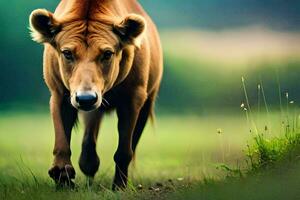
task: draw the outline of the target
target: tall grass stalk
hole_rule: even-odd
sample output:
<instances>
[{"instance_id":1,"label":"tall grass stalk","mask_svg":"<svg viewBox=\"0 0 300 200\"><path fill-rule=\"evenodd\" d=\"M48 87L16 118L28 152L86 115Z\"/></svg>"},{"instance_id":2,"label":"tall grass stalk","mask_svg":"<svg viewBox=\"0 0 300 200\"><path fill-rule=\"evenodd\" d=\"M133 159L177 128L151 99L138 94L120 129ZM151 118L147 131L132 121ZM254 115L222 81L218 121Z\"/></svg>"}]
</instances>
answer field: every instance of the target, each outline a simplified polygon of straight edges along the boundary
<instances>
[{"instance_id":1,"label":"tall grass stalk","mask_svg":"<svg viewBox=\"0 0 300 200\"><path fill-rule=\"evenodd\" d=\"M289 109L289 94L290 93L286 92L286 133L290 132L290 127L289 114L290 116Z\"/></svg>"},{"instance_id":2,"label":"tall grass stalk","mask_svg":"<svg viewBox=\"0 0 300 200\"><path fill-rule=\"evenodd\" d=\"M241 79L242 80L242 84L243 88L246 101L247 106L249 111L249 117L253 126L255 130L255 133L258 134L258 130L256 125L253 119L253 116L249 101L248 95L245 83L245 80L243 76Z\"/></svg>"},{"instance_id":3,"label":"tall grass stalk","mask_svg":"<svg viewBox=\"0 0 300 200\"><path fill-rule=\"evenodd\" d=\"M278 89L278 94L280 106L280 110L281 116L282 118L283 112L282 97L281 86L279 76L278 70L276 70L276 78Z\"/></svg>"},{"instance_id":4,"label":"tall grass stalk","mask_svg":"<svg viewBox=\"0 0 300 200\"><path fill-rule=\"evenodd\" d=\"M247 122L247 124L250 128L250 123L249 114L247 108L244 108L244 109L246 116ZM250 129L250 131L251 131L251 130Z\"/></svg>"},{"instance_id":5,"label":"tall grass stalk","mask_svg":"<svg viewBox=\"0 0 300 200\"><path fill-rule=\"evenodd\" d=\"M282 98L282 94L280 80L278 70L277 68L276 73L276 78L278 89L278 93L280 108L280 121L281 125L280 134L282 133L282 129L284 129L284 125L283 112Z\"/></svg>"},{"instance_id":6,"label":"tall grass stalk","mask_svg":"<svg viewBox=\"0 0 300 200\"><path fill-rule=\"evenodd\" d=\"M266 109L267 117L268 128L270 132L272 132L270 118L270 113L269 106L268 106L266 97L264 88L262 80L260 80L261 93L262 95L265 108Z\"/></svg>"},{"instance_id":7,"label":"tall grass stalk","mask_svg":"<svg viewBox=\"0 0 300 200\"><path fill-rule=\"evenodd\" d=\"M258 111L257 116L257 121L259 122L260 121L261 107L261 86L259 83L257 86L257 106L258 110L257 113Z\"/></svg>"}]
</instances>

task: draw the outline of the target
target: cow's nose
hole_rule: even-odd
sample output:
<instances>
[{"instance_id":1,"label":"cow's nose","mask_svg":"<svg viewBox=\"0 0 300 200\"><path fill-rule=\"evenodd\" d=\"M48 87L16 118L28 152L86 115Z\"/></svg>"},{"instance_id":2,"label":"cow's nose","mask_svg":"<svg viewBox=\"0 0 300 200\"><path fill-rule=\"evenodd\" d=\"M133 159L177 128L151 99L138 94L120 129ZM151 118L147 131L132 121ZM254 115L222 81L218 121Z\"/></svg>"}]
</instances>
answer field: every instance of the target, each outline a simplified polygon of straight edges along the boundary
<instances>
[{"instance_id":1,"label":"cow's nose","mask_svg":"<svg viewBox=\"0 0 300 200\"><path fill-rule=\"evenodd\" d=\"M92 109L92 108L97 101L98 99L97 93L92 91L78 91L80 92L76 92L76 101L81 109L85 110L89 110Z\"/></svg>"}]
</instances>

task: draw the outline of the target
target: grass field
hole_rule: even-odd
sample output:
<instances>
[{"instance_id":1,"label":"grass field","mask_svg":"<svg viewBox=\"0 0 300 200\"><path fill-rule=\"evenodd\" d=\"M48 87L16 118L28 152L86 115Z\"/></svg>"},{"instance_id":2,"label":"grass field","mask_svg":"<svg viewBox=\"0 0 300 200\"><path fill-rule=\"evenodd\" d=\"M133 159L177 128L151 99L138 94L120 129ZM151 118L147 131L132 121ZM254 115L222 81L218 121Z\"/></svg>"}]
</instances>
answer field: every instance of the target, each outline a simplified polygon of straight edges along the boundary
<instances>
[{"instance_id":1,"label":"grass field","mask_svg":"<svg viewBox=\"0 0 300 200\"><path fill-rule=\"evenodd\" d=\"M223 177L222 171L215 168L220 163L225 163L230 165L243 164L244 158L244 151L247 143L253 136L249 129L244 113L228 115L222 114L202 116L184 116L162 115L158 116L154 127L148 125L139 146L135 166L131 168L129 190L121 193L111 193L110 188L113 175L114 163L112 158L117 144L116 116L112 115L106 117L102 126L98 143L98 150L101 160L100 172L96 176L94 185L90 188L86 188L84 175L80 171L77 163L81 145L82 131L80 125L74 132L72 136L72 161L77 173L76 181L77 189L73 191L66 190L56 191L54 184L48 177L47 171L52 161L53 129L50 117L47 113L5 113L0 116L0 199L93 199L104 197L108 199L129 199L137 197L142 198L152 198L154 193L159 196L166 195L166 191L160 193L154 190L156 185L165 185L168 191L172 192L188 188L201 182L205 176L216 180ZM279 122L278 115L273 114L269 120L273 122ZM264 122L268 123L266 116L261 115L260 120L262 128ZM140 192L136 187L140 184L144 187ZM277 134L281 127L274 127Z\"/></svg>"}]
</instances>

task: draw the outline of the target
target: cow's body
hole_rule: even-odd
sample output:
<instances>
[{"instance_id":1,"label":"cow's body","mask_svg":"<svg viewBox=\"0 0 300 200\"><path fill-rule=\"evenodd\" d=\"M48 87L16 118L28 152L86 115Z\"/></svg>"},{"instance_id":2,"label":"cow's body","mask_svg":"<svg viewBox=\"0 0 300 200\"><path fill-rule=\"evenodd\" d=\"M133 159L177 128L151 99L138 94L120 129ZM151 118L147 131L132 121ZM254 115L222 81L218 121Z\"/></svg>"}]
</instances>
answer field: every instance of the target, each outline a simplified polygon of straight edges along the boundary
<instances>
[{"instance_id":1,"label":"cow's body","mask_svg":"<svg viewBox=\"0 0 300 200\"><path fill-rule=\"evenodd\" d=\"M116 163L116 171L113 188L126 187L128 167L148 117L151 115L153 106L159 87L162 75L162 53L158 34L154 24L136 0L62 0L53 15L43 10L34 11L31 17L31 24L34 34L34 40L45 44L44 59L44 77L51 94L50 104L55 130L54 164L49 171L50 176L58 183L65 183L76 176L70 159L71 153L70 146L71 130L77 118L78 110L78 93L94 93L98 98L103 97L102 105L91 105L97 108L89 112L84 112L83 117L85 125L85 132L79 164L82 171L88 176L93 177L98 169L100 162L96 150L96 141L101 119L106 111L116 109L119 120L118 124L119 134L119 144L114 159ZM97 60L97 49L106 44L111 45L113 54L105 53L105 59ZM60 48L69 48L70 45L71 50L61 50ZM105 70L105 65L112 66ZM104 53L98 53L100 57Z\"/></svg>"}]
</instances>

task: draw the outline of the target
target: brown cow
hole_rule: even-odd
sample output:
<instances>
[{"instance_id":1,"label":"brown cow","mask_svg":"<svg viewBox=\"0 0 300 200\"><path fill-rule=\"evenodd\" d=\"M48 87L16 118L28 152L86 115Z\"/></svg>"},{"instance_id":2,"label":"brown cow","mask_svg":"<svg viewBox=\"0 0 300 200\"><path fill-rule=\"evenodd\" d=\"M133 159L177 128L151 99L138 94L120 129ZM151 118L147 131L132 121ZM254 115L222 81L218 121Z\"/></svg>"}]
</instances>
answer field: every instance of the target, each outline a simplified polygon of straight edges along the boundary
<instances>
[{"instance_id":1,"label":"brown cow","mask_svg":"<svg viewBox=\"0 0 300 200\"><path fill-rule=\"evenodd\" d=\"M29 17L33 40L44 44L44 79L51 93L50 106L55 130L54 161L49 173L57 184L71 184L70 180L75 178L75 172L70 159L71 153L70 146L71 132L77 118L78 111L83 114L85 128L79 164L80 168L86 176L93 178L99 167L100 161L96 151L96 142L102 116L109 110L116 109L118 120L119 142L114 158L116 164L113 185L113 189L124 188L127 184L128 168L147 120L152 113L154 102L159 88L162 75L162 52L159 37L155 25L136 0L62 0L54 13L41 9L34 10Z\"/></svg>"}]
</instances>

